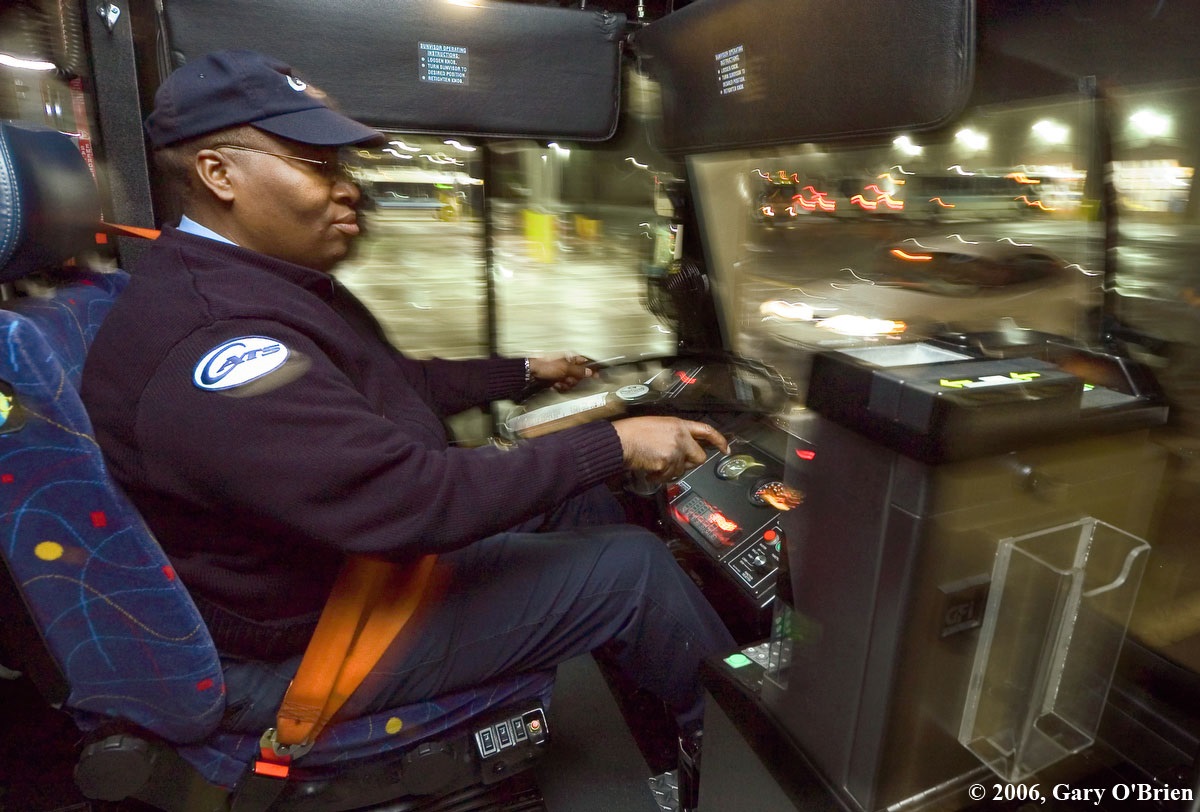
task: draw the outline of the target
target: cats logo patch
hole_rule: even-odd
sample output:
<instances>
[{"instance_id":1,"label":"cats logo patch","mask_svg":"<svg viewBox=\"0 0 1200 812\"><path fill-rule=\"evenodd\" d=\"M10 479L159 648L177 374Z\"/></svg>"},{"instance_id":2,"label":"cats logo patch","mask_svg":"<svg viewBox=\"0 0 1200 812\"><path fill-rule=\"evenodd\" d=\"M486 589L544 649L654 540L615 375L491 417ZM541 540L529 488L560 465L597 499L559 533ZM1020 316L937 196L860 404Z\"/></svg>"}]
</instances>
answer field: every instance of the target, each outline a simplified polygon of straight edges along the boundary
<instances>
[{"instance_id":1,"label":"cats logo patch","mask_svg":"<svg viewBox=\"0 0 1200 812\"><path fill-rule=\"evenodd\" d=\"M226 341L206 353L193 370L193 383L203 390L218 391L238 387L263 377L283 366L289 357L289 349L277 340L261 336L245 336Z\"/></svg>"}]
</instances>

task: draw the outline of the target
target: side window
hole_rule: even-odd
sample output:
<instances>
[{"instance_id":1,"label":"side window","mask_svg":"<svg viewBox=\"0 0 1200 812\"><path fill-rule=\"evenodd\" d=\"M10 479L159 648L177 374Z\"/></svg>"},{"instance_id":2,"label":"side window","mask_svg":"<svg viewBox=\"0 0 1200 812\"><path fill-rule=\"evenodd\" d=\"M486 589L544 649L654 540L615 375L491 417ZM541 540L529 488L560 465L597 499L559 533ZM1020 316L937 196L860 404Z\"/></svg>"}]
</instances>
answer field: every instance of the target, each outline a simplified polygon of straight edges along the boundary
<instances>
[{"instance_id":1,"label":"side window","mask_svg":"<svg viewBox=\"0 0 1200 812\"><path fill-rule=\"evenodd\" d=\"M105 191L105 179L97 158L95 113L88 59L83 49L84 38L76 4L70 3L0 3L0 118L49 127L70 134L97 178L101 191ZM99 256L86 258L92 263Z\"/></svg>"},{"instance_id":2,"label":"side window","mask_svg":"<svg viewBox=\"0 0 1200 812\"><path fill-rule=\"evenodd\" d=\"M68 3L65 8L47 9L54 4L8 3L0 5L0 117L46 125L90 140L92 128L88 119L89 101L85 99L86 59L82 49L83 36L74 8Z\"/></svg>"}]
</instances>

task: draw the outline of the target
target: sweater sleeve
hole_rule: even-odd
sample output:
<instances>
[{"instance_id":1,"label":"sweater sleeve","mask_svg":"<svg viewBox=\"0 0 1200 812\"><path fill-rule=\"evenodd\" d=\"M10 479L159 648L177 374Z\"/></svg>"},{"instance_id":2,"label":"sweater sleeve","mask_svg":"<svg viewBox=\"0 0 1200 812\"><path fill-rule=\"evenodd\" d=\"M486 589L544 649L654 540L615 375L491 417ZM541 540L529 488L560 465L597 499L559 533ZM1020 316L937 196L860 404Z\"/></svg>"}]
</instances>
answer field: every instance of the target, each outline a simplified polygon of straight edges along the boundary
<instances>
[{"instance_id":1,"label":"sweater sleeve","mask_svg":"<svg viewBox=\"0 0 1200 812\"><path fill-rule=\"evenodd\" d=\"M428 397L440 416L452 415L472 407L480 406L495 400L516 397L525 387L524 359L499 358L455 360L436 359L417 361L401 357L398 363L413 366L424 381Z\"/></svg>"},{"instance_id":2,"label":"sweater sleeve","mask_svg":"<svg viewBox=\"0 0 1200 812\"><path fill-rule=\"evenodd\" d=\"M367 400L308 337L278 324L242 321L197 332L175 347L154 374L139 400L135 427L146 480L205 510L233 511L242 525L258 525L291 534L298 542L401 557L453 549L504 530L621 471L621 444L611 424L595 423L534 440L511 449L446 447L435 417L418 392L400 381L384 412ZM265 335L287 347L291 372L272 372L249 386L220 391L209 391L192 382L198 359L230 333ZM482 383L471 383L470 364L455 365L440 405L453 404L451 393L484 394L511 375L512 361L480 361ZM448 368L428 362L427 373Z\"/></svg>"}]
</instances>

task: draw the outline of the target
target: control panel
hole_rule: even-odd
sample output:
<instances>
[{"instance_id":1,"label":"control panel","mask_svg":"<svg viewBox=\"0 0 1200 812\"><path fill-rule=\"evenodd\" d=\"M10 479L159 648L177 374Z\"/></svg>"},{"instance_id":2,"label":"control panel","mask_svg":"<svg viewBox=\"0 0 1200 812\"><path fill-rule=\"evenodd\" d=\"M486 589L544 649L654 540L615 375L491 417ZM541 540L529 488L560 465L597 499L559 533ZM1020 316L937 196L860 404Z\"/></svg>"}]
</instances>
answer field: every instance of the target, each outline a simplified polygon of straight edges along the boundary
<instances>
[{"instance_id":1,"label":"control panel","mask_svg":"<svg viewBox=\"0 0 1200 812\"><path fill-rule=\"evenodd\" d=\"M544 748L549 736L544 709L540 705L529 710L512 712L493 718L492 723L478 728L473 733L473 742L482 766L481 776L485 784L498 781L521 768L523 764L536 758Z\"/></svg>"},{"instance_id":2,"label":"control panel","mask_svg":"<svg viewBox=\"0 0 1200 812\"><path fill-rule=\"evenodd\" d=\"M542 709L538 708L519 715L512 716L475 731L475 740L480 757L485 759L511 747L530 741L536 745L547 737L545 719Z\"/></svg>"},{"instance_id":3,"label":"control panel","mask_svg":"<svg viewBox=\"0 0 1200 812\"><path fill-rule=\"evenodd\" d=\"M775 577L780 565L780 552L784 540L780 515L801 503L803 495L785 482L781 456L773 446L784 444L784 434L759 430L750 437L738 436L730 438L730 453L714 451L705 462L665 489L669 519L683 535L698 546L758 609L767 607L775 596Z\"/></svg>"}]
</instances>

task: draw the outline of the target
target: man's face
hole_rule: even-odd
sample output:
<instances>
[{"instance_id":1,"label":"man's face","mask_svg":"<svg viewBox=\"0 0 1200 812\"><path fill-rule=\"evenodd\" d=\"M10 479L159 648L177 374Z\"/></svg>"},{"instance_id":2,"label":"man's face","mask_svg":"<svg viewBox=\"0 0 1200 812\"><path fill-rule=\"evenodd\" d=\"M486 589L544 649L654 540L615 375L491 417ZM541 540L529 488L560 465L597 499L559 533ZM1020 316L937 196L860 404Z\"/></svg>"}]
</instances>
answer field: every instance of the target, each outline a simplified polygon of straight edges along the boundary
<instances>
[{"instance_id":1,"label":"man's face","mask_svg":"<svg viewBox=\"0 0 1200 812\"><path fill-rule=\"evenodd\" d=\"M338 148L309 146L261 133L245 146L277 154L265 154L238 147L217 147L219 152L237 165L239 182L231 212L238 225L238 235L233 239L241 245L264 254L321 271L328 271L348 255L352 243L359 233L356 208L361 195L357 187L337 170ZM329 162L324 166L293 159L295 158Z\"/></svg>"}]
</instances>

